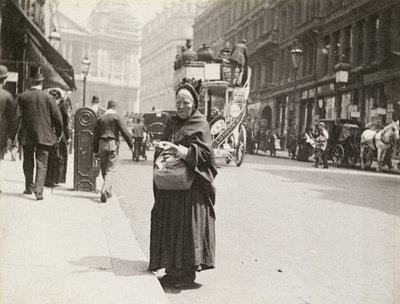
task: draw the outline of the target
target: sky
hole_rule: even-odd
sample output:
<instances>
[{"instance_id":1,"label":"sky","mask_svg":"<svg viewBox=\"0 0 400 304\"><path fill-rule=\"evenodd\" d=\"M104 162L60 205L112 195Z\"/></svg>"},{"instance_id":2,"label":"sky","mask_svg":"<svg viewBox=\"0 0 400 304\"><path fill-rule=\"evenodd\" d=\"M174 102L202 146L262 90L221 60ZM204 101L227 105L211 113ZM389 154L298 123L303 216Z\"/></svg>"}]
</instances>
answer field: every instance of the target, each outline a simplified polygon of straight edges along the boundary
<instances>
[{"instance_id":1,"label":"sky","mask_svg":"<svg viewBox=\"0 0 400 304\"><path fill-rule=\"evenodd\" d=\"M96 5L101 0L60 0L60 4L59 9L66 15L76 21L83 26L87 25L87 20L89 15ZM167 4L175 1L171 0L113 0L116 1L125 3L129 3L132 11L136 16L138 21L142 26L147 22L156 16L156 13L162 10L165 2Z\"/></svg>"}]
</instances>

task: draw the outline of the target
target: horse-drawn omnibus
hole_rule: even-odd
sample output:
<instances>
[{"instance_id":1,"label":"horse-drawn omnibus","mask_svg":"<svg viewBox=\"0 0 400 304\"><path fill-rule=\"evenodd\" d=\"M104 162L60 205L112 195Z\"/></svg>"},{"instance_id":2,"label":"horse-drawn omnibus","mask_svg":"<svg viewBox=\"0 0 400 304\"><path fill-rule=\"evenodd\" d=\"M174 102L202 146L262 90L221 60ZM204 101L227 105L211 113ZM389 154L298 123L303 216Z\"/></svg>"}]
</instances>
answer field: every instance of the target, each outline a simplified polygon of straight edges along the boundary
<instances>
[{"instance_id":1,"label":"horse-drawn omnibus","mask_svg":"<svg viewBox=\"0 0 400 304\"><path fill-rule=\"evenodd\" d=\"M200 91L198 110L205 115L209 123L213 142L214 157L224 159L228 165L233 159L237 166L241 165L243 161L246 147L246 130L243 122L246 112L249 92L251 73L251 69L248 67L244 74L244 78L240 86L234 86L230 85L231 82L230 67L229 63L215 63L195 62L186 64L176 71L174 75L174 87L176 90L183 78L202 80Z\"/></svg>"}]
</instances>

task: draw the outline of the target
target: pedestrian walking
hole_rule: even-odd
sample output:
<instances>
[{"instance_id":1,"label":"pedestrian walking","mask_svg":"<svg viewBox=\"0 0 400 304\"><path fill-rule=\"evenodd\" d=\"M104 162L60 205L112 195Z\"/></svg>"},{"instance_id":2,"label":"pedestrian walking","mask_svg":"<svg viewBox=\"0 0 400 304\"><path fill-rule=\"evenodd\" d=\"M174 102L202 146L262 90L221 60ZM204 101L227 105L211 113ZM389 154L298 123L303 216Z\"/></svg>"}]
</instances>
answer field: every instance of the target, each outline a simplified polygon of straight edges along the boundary
<instances>
[{"instance_id":1,"label":"pedestrian walking","mask_svg":"<svg viewBox=\"0 0 400 304\"><path fill-rule=\"evenodd\" d=\"M7 81L8 73L8 69L4 65L0 65L0 174L2 173L1 162L3 159L8 147L8 140L10 139L12 146L14 143L16 130L15 121L15 107L13 101L12 95L4 89L4 87ZM0 175L0 194L2 191L2 175Z\"/></svg>"},{"instance_id":2,"label":"pedestrian walking","mask_svg":"<svg viewBox=\"0 0 400 304\"><path fill-rule=\"evenodd\" d=\"M97 96L93 96L91 101L91 105L88 107L90 108L95 112L98 118L104 114L106 110L99 106L100 102L99 97Z\"/></svg>"},{"instance_id":3,"label":"pedestrian walking","mask_svg":"<svg viewBox=\"0 0 400 304\"><path fill-rule=\"evenodd\" d=\"M246 39L242 39L241 42L235 45L231 53L230 59L229 59L231 63L231 85L234 86L240 86L242 85L242 81L244 70L247 65L248 61L247 48L246 43ZM235 76L235 74L236 76L236 68L239 68L239 72L237 80Z\"/></svg>"},{"instance_id":4,"label":"pedestrian walking","mask_svg":"<svg viewBox=\"0 0 400 304\"><path fill-rule=\"evenodd\" d=\"M133 125L132 130L134 142L133 160L134 159L136 160L134 161L139 161L140 152L141 152L143 140L144 138L144 132L148 132L148 131L143 122L140 118L136 118L136 123Z\"/></svg>"},{"instance_id":5,"label":"pedestrian walking","mask_svg":"<svg viewBox=\"0 0 400 304\"><path fill-rule=\"evenodd\" d=\"M182 288L195 288L199 286L195 283L196 271L210 269L215 267L215 191L213 180L217 173L216 165L214 160L211 134L207 120L198 110L198 93L195 89L193 84L184 83L177 89L176 97L177 116L172 116L167 123L161 142L162 150L170 151L185 163L188 169L194 176L193 184L189 190L161 190L154 186L155 203L151 213L151 225L150 258L149 269L154 272L165 267L166 275L160 279L161 285ZM157 149L155 159L160 155L161 151Z\"/></svg>"},{"instance_id":6,"label":"pedestrian walking","mask_svg":"<svg viewBox=\"0 0 400 304\"><path fill-rule=\"evenodd\" d=\"M328 168L327 156L326 151L329 137L329 133L328 132L325 128L325 123L323 122L318 123L319 135L316 140L316 158L315 167L318 168L321 161L323 162L323 166L324 168Z\"/></svg>"},{"instance_id":7,"label":"pedestrian walking","mask_svg":"<svg viewBox=\"0 0 400 304\"><path fill-rule=\"evenodd\" d=\"M257 126L255 132L255 140L256 152L257 156L260 148L261 140L261 130L260 126Z\"/></svg>"},{"instance_id":8,"label":"pedestrian walking","mask_svg":"<svg viewBox=\"0 0 400 304\"><path fill-rule=\"evenodd\" d=\"M37 200L43 200L43 189L46 178L49 152L62 138L63 124L61 113L53 96L43 91L42 90L44 79L41 66L32 66L30 72L30 78L31 86L29 90L21 94L17 98L18 113L20 122L19 141L23 148L23 168L25 176L25 189L24 194L31 194L34 192ZM33 182L33 176L36 160L36 173L35 182Z\"/></svg>"},{"instance_id":9,"label":"pedestrian walking","mask_svg":"<svg viewBox=\"0 0 400 304\"><path fill-rule=\"evenodd\" d=\"M306 127L306 128L305 132L301 138L299 143L299 147L297 155L297 160L301 161L305 161L307 162L309 161L309 157L313 154L313 148L315 144L315 140L313 134L313 127Z\"/></svg>"},{"instance_id":10,"label":"pedestrian walking","mask_svg":"<svg viewBox=\"0 0 400 304\"><path fill-rule=\"evenodd\" d=\"M277 142L278 138L275 130L272 130L269 135L268 138L268 145L270 152L270 157L276 157Z\"/></svg>"},{"instance_id":11,"label":"pedestrian walking","mask_svg":"<svg viewBox=\"0 0 400 304\"><path fill-rule=\"evenodd\" d=\"M49 152L47 173L45 182L45 186L52 187L57 184L64 183L66 182L66 176L68 160L68 144L70 132L69 127L68 107L63 97L64 93L59 89L53 89L48 92L54 97L57 106L59 107L63 122L63 130L61 139Z\"/></svg>"},{"instance_id":12,"label":"pedestrian walking","mask_svg":"<svg viewBox=\"0 0 400 304\"><path fill-rule=\"evenodd\" d=\"M112 176L114 175L119 152L119 138L121 134L127 143L130 149L132 150L132 135L124 124L122 118L117 113L119 108L116 101L110 100L108 103L107 109L103 115L98 120L95 127L94 136L93 152L100 158L100 166L103 179L103 183L101 191L101 202L106 202L112 195Z\"/></svg>"}]
</instances>

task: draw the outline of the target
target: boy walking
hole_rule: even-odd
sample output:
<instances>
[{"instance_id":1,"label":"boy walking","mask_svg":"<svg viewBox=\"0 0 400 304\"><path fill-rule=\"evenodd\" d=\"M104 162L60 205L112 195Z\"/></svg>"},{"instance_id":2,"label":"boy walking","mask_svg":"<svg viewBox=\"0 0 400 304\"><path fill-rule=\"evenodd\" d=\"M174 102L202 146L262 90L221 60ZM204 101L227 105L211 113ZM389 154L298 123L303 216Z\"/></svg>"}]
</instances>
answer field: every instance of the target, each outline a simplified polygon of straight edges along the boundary
<instances>
[{"instance_id":1,"label":"boy walking","mask_svg":"<svg viewBox=\"0 0 400 304\"><path fill-rule=\"evenodd\" d=\"M118 104L114 101L110 100L107 109L105 112L98 120L95 127L93 152L99 155L102 176L104 180L101 191L101 202L106 202L112 195L112 176L115 172L116 164L118 158L119 148L119 135L121 134L132 151L132 135L123 122L120 116L117 115L118 109Z\"/></svg>"}]
</instances>

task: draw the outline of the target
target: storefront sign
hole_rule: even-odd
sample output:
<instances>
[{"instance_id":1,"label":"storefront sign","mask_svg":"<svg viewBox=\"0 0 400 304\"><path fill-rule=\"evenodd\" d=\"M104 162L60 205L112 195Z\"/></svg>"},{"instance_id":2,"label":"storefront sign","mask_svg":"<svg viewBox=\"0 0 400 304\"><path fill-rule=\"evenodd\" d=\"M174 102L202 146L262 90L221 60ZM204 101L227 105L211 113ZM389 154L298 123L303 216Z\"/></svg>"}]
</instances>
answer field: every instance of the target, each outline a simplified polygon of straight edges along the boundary
<instances>
[{"instance_id":1,"label":"storefront sign","mask_svg":"<svg viewBox=\"0 0 400 304\"><path fill-rule=\"evenodd\" d=\"M318 94L328 93L329 92L334 90L334 85L332 82L331 84L327 84L322 86L319 86L317 89Z\"/></svg>"},{"instance_id":2,"label":"storefront sign","mask_svg":"<svg viewBox=\"0 0 400 304\"><path fill-rule=\"evenodd\" d=\"M357 112L358 108L358 106L356 105L349 105L349 112Z\"/></svg>"},{"instance_id":3,"label":"storefront sign","mask_svg":"<svg viewBox=\"0 0 400 304\"><path fill-rule=\"evenodd\" d=\"M377 115L386 115L387 112L385 108L377 108L376 111L377 111Z\"/></svg>"},{"instance_id":4,"label":"storefront sign","mask_svg":"<svg viewBox=\"0 0 400 304\"><path fill-rule=\"evenodd\" d=\"M249 115L252 117L258 117L261 107L261 103L260 101L252 104L248 104L247 106L248 114Z\"/></svg>"},{"instance_id":5,"label":"storefront sign","mask_svg":"<svg viewBox=\"0 0 400 304\"><path fill-rule=\"evenodd\" d=\"M18 73L16 72L8 72L7 82L17 82L18 80Z\"/></svg>"}]
</instances>

